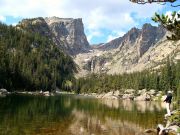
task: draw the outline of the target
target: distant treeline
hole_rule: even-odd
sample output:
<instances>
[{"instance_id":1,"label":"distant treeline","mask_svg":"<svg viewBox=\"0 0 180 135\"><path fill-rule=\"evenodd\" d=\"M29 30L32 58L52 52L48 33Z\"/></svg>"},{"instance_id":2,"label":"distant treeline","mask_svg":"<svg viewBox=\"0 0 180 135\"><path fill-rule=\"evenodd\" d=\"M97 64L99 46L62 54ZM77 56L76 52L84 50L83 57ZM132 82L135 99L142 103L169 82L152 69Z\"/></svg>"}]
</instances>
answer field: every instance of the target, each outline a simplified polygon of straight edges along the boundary
<instances>
[{"instance_id":1,"label":"distant treeline","mask_svg":"<svg viewBox=\"0 0 180 135\"><path fill-rule=\"evenodd\" d=\"M55 45L47 38L43 37L36 33L26 32L22 30L17 29L17 28L0 23L0 88L5 88L10 91L17 90L32 90L30 91L37 90L53 90L56 86L62 89L65 85L67 80L74 80L74 73L76 70L76 66L71 57L66 55Z\"/></svg>"},{"instance_id":2,"label":"distant treeline","mask_svg":"<svg viewBox=\"0 0 180 135\"><path fill-rule=\"evenodd\" d=\"M180 93L180 62L179 60L176 64L168 59L166 65L163 67L157 70L147 70L140 72L136 72L128 74L127 73L120 75L111 75L103 74L99 75L97 74L93 74L85 78L81 78L76 81L76 84L74 89L76 89L77 93L90 93L94 92L98 93L107 92L115 90L129 89L130 88L137 90L145 89L150 90L150 89L154 89L158 91L160 90L166 92L169 90L173 90L177 95L178 90Z\"/></svg>"}]
</instances>

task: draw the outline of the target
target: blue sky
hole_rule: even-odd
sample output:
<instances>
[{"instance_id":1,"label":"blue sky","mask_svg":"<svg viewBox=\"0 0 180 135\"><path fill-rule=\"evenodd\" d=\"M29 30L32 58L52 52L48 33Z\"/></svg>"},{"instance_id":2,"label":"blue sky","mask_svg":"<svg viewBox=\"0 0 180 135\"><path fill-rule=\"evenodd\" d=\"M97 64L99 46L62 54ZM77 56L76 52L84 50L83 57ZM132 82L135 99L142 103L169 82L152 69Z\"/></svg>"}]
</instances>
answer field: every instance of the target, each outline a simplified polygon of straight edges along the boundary
<instances>
[{"instance_id":1,"label":"blue sky","mask_svg":"<svg viewBox=\"0 0 180 135\"><path fill-rule=\"evenodd\" d=\"M129 0L0 0L0 21L5 22L3 23L15 25L24 18L40 17L48 17L55 16L63 18L82 18L84 23L85 32L87 36L88 40L91 44L103 43L109 41L113 39L121 36L133 27L141 28L144 23L150 23L157 26L151 19L155 12L162 13L168 13L174 10L179 11L179 8L173 8L168 4L164 5L156 4L152 4L140 5L129 2ZM178 0L177 4L180 4L180 0Z\"/></svg>"}]
</instances>

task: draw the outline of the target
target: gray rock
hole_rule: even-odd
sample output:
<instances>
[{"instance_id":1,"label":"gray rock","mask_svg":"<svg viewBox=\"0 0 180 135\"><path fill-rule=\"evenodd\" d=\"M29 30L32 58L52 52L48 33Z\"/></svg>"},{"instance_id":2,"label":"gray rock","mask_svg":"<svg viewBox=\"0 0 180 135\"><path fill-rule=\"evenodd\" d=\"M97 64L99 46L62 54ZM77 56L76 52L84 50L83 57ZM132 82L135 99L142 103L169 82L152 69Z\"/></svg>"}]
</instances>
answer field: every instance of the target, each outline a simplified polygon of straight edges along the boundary
<instances>
[{"instance_id":1,"label":"gray rock","mask_svg":"<svg viewBox=\"0 0 180 135\"><path fill-rule=\"evenodd\" d=\"M126 89L124 93L127 94L134 94L136 90L132 89Z\"/></svg>"},{"instance_id":2,"label":"gray rock","mask_svg":"<svg viewBox=\"0 0 180 135\"><path fill-rule=\"evenodd\" d=\"M123 94L122 99L124 99L133 100L134 98L134 94Z\"/></svg>"},{"instance_id":3,"label":"gray rock","mask_svg":"<svg viewBox=\"0 0 180 135\"><path fill-rule=\"evenodd\" d=\"M178 128L180 128L179 126L175 125L171 126L170 126L166 129L172 131L173 131L177 133L178 132Z\"/></svg>"},{"instance_id":4,"label":"gray rock","mask_svg":"<svg viewBox=\"0 0 180 135\"><path fill-rule=\"evenodd\" d=\"M45 20L49 27L51 31L55 36L55 37L59 42L63 42L66 50L69 54L74 55L79 54L77 53L89 52L87 51L91 48L90 47L85 34L84 32L84 28L83 23L81 18L74 19L72 18L65 18L52 17L48 18L45 18ZM57 44L59 45L58 41Z\"/></svg>"},{"instance_id":5,"label":"gray rock","mask_svg":"<svg viewBox=\"0 0 180 135\"><path fill-rule=\"evenodd\" d=\"M110 99L120 99L116 96L112 95L108 96L104 96L103 98Z\"/></svg>"},{"instance_id":6,"label":"gray rock","mask_svg":"<svg viewBox=\"0 0 180 135\"><path fill-rule=\"evenodd\" d=\"M145 93L135 98L134 100L141 101L150 101L151 100L151 96L149 94Z\"/></svg>"},{"instance_id":7,"label":"gray rock","mask_svg":"<svg viewBox=\"0 0 180 135\"><path fill-rule=\"evenodd\" d=\"M3 89L0 89L0 97L4 97L8 94L10 93L5 89L1 88Z\"/></svg>"},{"instance_id":8,"label":"gray rock","mask_svg":"<svg viewBox=\"0 0 180 135\"><path fill-rule=\"evenodd\" d=\"M166 32L164 28L163 30L163 27L155 27L150 24L144 24L141 30L136 28L133 28L127 33L122 37L117 38L107 43L102 46L99 47L99 49L104 50L108 50L115 49L119 47L124 45L125 44L133 45L139 43L138 48L138 52L140 57L141 56L152 46L156 43L162 38L163 38Z\"/></svg>"},{"instance_id":9,"label":"gray rock","mask_svg":"<svg viewBox=\"0 0 180 135\"><path fill-rule=\"evenodd\" d=\"M151 95L155 95L156 94L156 90L152 89L148 91L148 94Z\"/></svg>"},{"instance_id":10,"label":"gray rock","mask_svg":"<svg viewBox=\"0 0 180 135\"><path fill-rule=\"evenodd\" d=\"M50 17L45 18L39 17L40 18L26 19L22 20L17 26L19 27L17 28L25 28L30 29L30 30L40 34L40 35L48 37L50 39L59 47L65 52L71 55L75 55L79 53L89 52L90 47L85 34L84 31L84 27L81 18L74 19L72 18L66 18ZM32 45L33 47L36 45Z\"/></svg>"},{"instance_id":11,"label":"gray rock","mask_svg":"<svg viewBox=\"0 0 180 135\"><path fill-rule=\"evenodd\" d=\"M0 89L0 92L5 93L9 92L5 89Z\"/></svg>"},{"instance_id":12,"label":"gray rock","mask_svg":"<svg viewBox=\"0 0 180 135\"><path fill-rule=\"evenodd\" d=\"M9 92L5 89L0 89L0 95L7 95Z\"/></svg>"},{"instance_id":13,"label":"gray rock","mask_svg":"<svg viewBox=\"0 0 180 135\"><path fill-rule=\"evenodd\" d=\"M159 94L163 94L163 92L161 91L156 92Z\"/></svg>"},{"instance_id":14,"label":"gray rock","mask_svg":"<svg viewBox=\"0 0 180 135\"><path fill-rule=\"evenodd\" d=\"M103 98L107 98L108 97L113 96L113 92L111 92L113 91L109 92L105 94L104 94Z\"/></svg>"},{"instance_id":15,"label":"gray rock","mask_svg":"<svg viewBox=\"0 0 180 135\"><path fill-rule=\"evenodd\" d=\"M173 135L178 134L176 135L180 134L178 132L178 128L180 128L180 127L176 125L165 127L161 124L158 124L157 128L158 132L158 135L167 135L168 133L175 134Z\"/></svg>"},{"instance_id":16,"label":"gray rock","mask_svg":"<svg viewBox=\"0 0 180 135\"><path fill-rule=\"evenodd\" d=\"M120 96L120 94L119 90L116 90L113 95L118 96Z\"/></svg>"},{"instance_id":17,"label":"gray rock","mask_svg":"<svg viewBox=\"0 0 180 135\"><path fill-rule=\"evenodd\" d=\"M46 91L42 93L44 94L42 95L46 96L50 96L50 92L48 91Z\"/></svg>"},{"instance_id":18,"label":"gray rock","mask_svg":"<svg viewBox=\"0 0 180 135\"><path fill-rule=\"evenodd\" d=\"M145 89L141 89L143 90L139 90L138 93L140 95L141 95L147 92L147 90Z\"/></svg>"}]
</instances>

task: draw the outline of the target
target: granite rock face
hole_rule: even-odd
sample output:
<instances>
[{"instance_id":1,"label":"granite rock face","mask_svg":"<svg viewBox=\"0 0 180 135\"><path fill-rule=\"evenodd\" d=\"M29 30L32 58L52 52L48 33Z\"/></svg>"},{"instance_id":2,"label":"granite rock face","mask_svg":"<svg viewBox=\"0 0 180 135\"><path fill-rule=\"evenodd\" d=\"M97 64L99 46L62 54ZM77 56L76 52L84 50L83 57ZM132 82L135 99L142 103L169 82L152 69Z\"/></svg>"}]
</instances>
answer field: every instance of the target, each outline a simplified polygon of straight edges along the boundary
<instances>
[{"instance_id":1,"label":"granite rock face","mask_svg":"<svg viewBox=\"0 0 180 135\"><path fill-rule=\"evenodd\" d=\"M87 51L91 48L90 47L85 34L84 32L84 28L83 23L81 18L76 19L68 18L63 18L51 17L49 18L45 18L45 20L49 27L51 31L59 42L63 42L66 49L67 49L68 53L72 55L75 55L79 53L89 52Z\"/></svg>"},{"instance_id":2,"label":"granite rock face","mask_svg":"<svg viewBox=\"0 0 180 135\"><path fill-rule=\"evenodd\" d=\"M72 56L79 68L79 71L76 77L82 77L91 73L98 73L117 74L133 72L137 71L141 71L145 69L158 68L163 65L163 63L169 56L175 60L180 60L180 41L175 42L166 40L166 35L168 34L165 29L161 26L156 27L149 24L144 24L141 29L135 28L130 29L124 36L117 38L107 43L101 43L97 45L90 46L85 35L84 30L82 19L64 18L52 17L46 18L38 17L40 18L26 19L22 20L16 27L25 30L29 30L33 32L39 33L40 35L48 37L51 40L63 51L67 54Z\"/></svg>"},{"instance_id":3,"label":"granite rock face","mask_svg":"<svg viewBox=\"0 0 180 135\"><path fill-rule=\"evenodd\" d=\"M17 26L18 27L29 30L33 32L39 33L40 35L48 37L50 39L65 52L70 55L75 55L79 53L84 53L89 51L90 47L85 34L84 31L84 27L82 21L82 19L78 18L79 19L65 18L52 17L46 18L38 17L40 18L26 19L22 20Z\"/></svg>"},{"instance_id":4,"label":"granite rock face","mask_svg":"<svg viewBox=\"0 0 180 135\"><path fill-rule=\"evenodd\" d=\"M167 57L171 57L172 59L176 60L180 59L180 41L175 42L166 40L167 31L160 26L156 27L149 24L144 24L142 28L143 29L133 28L123 36L115 39L107 43L98 45L94 47L89 53L76 55L75 61L80 68L79 75L78 73L77 77L87 75L90 73L98 73L117 74L133 72L137 71L141 71L145 69L156 68L163 66L163 64L167 59Z\"/></svg>"},{"instance_id":5,"label":"granite rock face","mask_svg":"<svg viewBox=\"0 0 180 135\"><path fill-rule=\"evenodd\" d=\"M108 43L104 44L104 45L99 47L100 50L105 50L107 51L113 49L118 49L116 48L123 49L128 49L133 46L136 46L136 48L138 52L138 56L141 57L150 47L155 45L158 41L164 37L166 33L165 28L164 30L161 26L157 27L153 26L150 24L144 24L142 28L142 29L133 28L122 37L120 37L111 41Z\"/></svg>"}]
</instances>

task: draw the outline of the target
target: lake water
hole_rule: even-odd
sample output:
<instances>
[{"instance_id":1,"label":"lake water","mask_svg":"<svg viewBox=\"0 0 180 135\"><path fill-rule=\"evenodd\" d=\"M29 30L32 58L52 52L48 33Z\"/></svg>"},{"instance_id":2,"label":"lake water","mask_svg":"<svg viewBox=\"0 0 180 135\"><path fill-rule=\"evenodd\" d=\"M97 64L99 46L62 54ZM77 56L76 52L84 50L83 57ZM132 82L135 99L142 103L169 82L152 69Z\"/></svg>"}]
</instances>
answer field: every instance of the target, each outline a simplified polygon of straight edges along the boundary
<instances>
[{"instance_id":1,"label":"lake water","mask_svg":"<svg viewBox=\"0 0 180 135\"><path fill-rule=\"evenodd\" d=\"M163 123L163 116L165 113L162 103L152 102L139 102L116 100L103 100L84 97L72 95L61 95L52 97L30 96L15 95L11 95L0 99L0 135L143 135L143 131L148 128L156 128L157 123Z\"/></svg>"}]
</instances>

